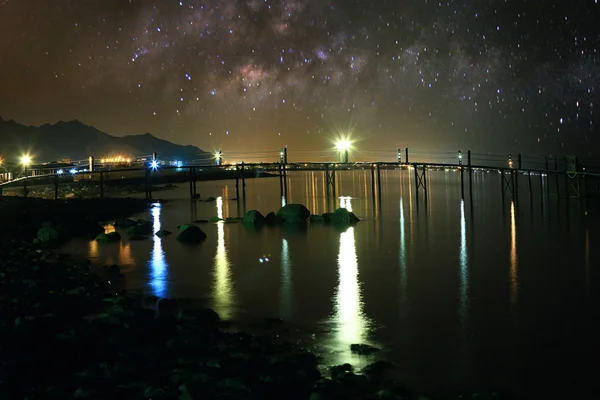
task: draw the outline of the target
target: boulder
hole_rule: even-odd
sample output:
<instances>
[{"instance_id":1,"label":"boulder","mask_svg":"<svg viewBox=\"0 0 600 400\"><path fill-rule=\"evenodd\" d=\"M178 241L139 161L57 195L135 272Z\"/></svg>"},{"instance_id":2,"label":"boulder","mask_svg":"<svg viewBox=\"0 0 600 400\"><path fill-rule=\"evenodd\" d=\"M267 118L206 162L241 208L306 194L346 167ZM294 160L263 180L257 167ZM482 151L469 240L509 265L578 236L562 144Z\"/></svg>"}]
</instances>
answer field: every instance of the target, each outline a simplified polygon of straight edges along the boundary
<instances>
[{"instance_id":1,"label":"boulder","mask_svg":"<svg viewBox=\"0 0 600 400\"><path fill-rule=\"evenodd\" d=\"M120 218L116 220L115 221L113 225L116 227L128 228L129 227L136 226L138 222L131 219L125 218Z\"/></svg>"},{"instance_id":2,"label":"boulder","mask_svg":"<svg viewBox=\"0 0 600 400\"><path fill-rule=\"evenodd\" d=\"M107 234L104 233L97 235L95 240L97 241L106 242L115 242L121 240L121 235L117 232L111 232Z\"/></svg>"},{"instance_id":3,"label":"boulder","mask_svg":"<svg viewBox=\"0 0 600 400\"><path fill-rule=\"evenodd\" d=\"M310 215L310 222L313 223L325 223L325 218L321 215Z\"/></svg>"},{"instance_id":4,"label":"boulder","mask_svg":"<svg viewBox=\"0 0 600 400\"><path fill-rule=\"evenodd\" d=\"M330 223L332 219L333 213L324 213L321 215L325 223Z\"/></svg>"},{"instance_id":5,"label":"boulder","mask_svg":"<svg viewBox=\"0 0 600 400\"><path fill-rule=\"evenodd\" d=\"M162 229L158 231L155 234L157 237L162 238L172 234L173 233L167 230Z\"/></svg>"},{"instance_id":6,"label":"boulder","mask_svg":"<svg viewBox=\"0 0 600 400\"><path fill-rule=\"evenodd\" d=\"M246 213L242 219L242 223L249 225L260 226L262 226L265 222L265 218L259 211L255 210L251 210Z\"/></svg>"},{"instance_id":7,"label":"boulder","mask_svg":"<svg viewBox=\"0 0 600 400\"><path fill-rule=\"evenodd\" d=\"M282 219L279 217L273 212L269 212L265 217L265 221L267 225L274 225L278 224L282 222Z\"/></svg>"},{"instance_id":8,"label":"boulder","mask_svg":"<svg viewBox=\"0 0 600 400\"><path fill-rule=\"evenodd\" d=\"M351 344L350 348L352 353L358 354L361 355L370 355L380 351L380 349L369 345L363 344Z\"/></svg>"},{"instance_id":9,"label":"boulder","mask_svg":"<svg viewBox=\"0 0 600 400\"><path fill-rule=\"evenodd\" d=\"M359 220L353 213L349 211L345 208L337 208L331 216L331 222L338 225L353 225L359 221Z\"/></svg>"},{"instance_id":10,"label":"boulder","mask_svg":"<svg viewBox=\"0 0 600 400\"><path fill-rule=\"evenodd\" d=\"M300 204L288 204L283 207L277 212L277 216L282 219L286 223L295 223L304 222L310 217L310 212L304 205Z\"/></svg>"},{"instance_id":11,"label":"boulder","mask_svg":"<svg viewBox=\"0 0 600 400\"><path fill-rule=\"evenodd\" d=\"M182 225L180 228L180 232L178 236L177 235L177 240L183 243L188 244L198 244L204 241L207 237L205 233L201 229L194 225Z\"/></svg>"},{"instance_id":12,"label":"boulder","mask_svg":"<svg viewBox=\"0 0 600 400\"><path fill-rule=\"evenodd\" d=\"M211 216L213 217L210 217L209 221L212 222L218 222L222 221L222 219L216 216Z\"/></svg>"},{"instance_id":13,"label":"boulder","mask_svg":"<svg viewBox=\"0 0 600 400\"><path fill-rule=\"evenodd\" d=\"M58 239L58 233L55 229L50 226L46 225L47 226L42 226L37 232L36 236L40 243L46 243L54 241Z\"/></svg>"},{"instance_id":14,"label":"boulder","mask_svg":"<svg viewBox=\"0 0 600 400\"><path fill-rule=\"evenodd\" d=\"M137 233L142 235L146 235L154 233L153 232L153 223L149 221L143 220L139 220L136 227L137 229Z\"/></svg>"}]
</instances>

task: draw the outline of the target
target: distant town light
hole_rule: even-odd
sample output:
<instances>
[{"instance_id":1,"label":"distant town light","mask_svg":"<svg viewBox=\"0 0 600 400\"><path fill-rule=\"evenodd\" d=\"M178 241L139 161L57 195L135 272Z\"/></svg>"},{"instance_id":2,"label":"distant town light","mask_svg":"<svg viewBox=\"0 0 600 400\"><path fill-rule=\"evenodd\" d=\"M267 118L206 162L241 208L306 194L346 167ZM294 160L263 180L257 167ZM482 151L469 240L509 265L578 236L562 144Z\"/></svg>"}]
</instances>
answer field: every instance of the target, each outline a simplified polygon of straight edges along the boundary
<instances>
[{"instance_id":1,"label":"distant town light","mask_svg":"<svg viewBox=\"0 0 600 400\"><path fill-rule=\"evenodd\" d=\"M151 163L151 167L152 169L156 169L160 166L159 165L158 161L154 160Z\"/></svg>"},{"instance_id":2,"label":"distant town light","mask_svg":"<svg viewBox=\"0 0 600 400\"><path fill-rule=\"evenodd\" d=\"M56 174L60 174L59 175L64 173L65 172L61 169L60 169L56 171Z\"/></svg>"},{"instance_id":3,"label":"distant town light","mask_svg":"<svg viewBox=\"0 0 600 400\"><path fill-rule=\"evenodd\" d=\"M76 174L77 172L78 171L74 168L69 171L71 174Z\"/></svg>"}]
</instances>

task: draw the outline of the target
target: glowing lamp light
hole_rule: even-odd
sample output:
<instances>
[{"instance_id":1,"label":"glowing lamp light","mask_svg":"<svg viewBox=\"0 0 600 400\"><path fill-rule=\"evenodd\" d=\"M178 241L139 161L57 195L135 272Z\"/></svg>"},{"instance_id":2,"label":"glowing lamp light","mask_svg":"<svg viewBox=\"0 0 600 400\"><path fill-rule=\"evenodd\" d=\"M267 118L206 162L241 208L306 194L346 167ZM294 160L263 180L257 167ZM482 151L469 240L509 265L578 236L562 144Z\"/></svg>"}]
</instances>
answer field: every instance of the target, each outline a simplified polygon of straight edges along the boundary
<instances>
[{"instance_id":1,"label":"glowing lamp light","mask_svg":"<svg viewBox=\"0 0 600 400\"><path fill-rule=\"evenodd\" d=\"M21 162L24 166L28 166L31 162L31 157L28 155L23 155L20 160Z\"/></svg>"},{"instance_id":2,"label":"glowing lamp light","mask_svg":"<svg viewBox=\"0 0 600 400\"><path fill-rule=\"evenodd\" d=\"M217 160L220 160L222 156L220 151L216 151L214 154L214 158Z\"/></svg>"},{"instance_id":3,"label":"glowing lamp light","mask_svg":"<svg viewBox=\"0 0 600 400\"><path fill-rule=\"evenodd\" d=\"M74 168L69 171L71 174L76 174L77 172L78 171Z\"/></svg>"},{"instance_id":4,"label":"glowing lamp light","mask_svg":"<svg viewBox=\"0 0 600 400\"><path fill-rule=\"evenodd\" d=\"M64 173L65 172L61 169L60 169L56 171L57 172L55 173L60 175Z\"/></svg>"},{"instance_id":5,"label":"glowing lamp light","mask_svg":"<svg viewBox=\"0 0 600 400\"><path fill-rule=\"evenodd\" d=\"M340 151L345 151L350 149L351 145L350 141L343 139L342 140L338 140L336 143L336 148Z\"/></svg>"},{"instance_id":6,"label":"glowing lamp light","mask_svg":"<svg viewBox=\"0 0 600 400\"><path fill-rule=\"evenodd\" d=\"M160 166L159 165L158 161L154 160L151 163L151 167L152 169L156 169Z\"/></svg>"}]
</instances>

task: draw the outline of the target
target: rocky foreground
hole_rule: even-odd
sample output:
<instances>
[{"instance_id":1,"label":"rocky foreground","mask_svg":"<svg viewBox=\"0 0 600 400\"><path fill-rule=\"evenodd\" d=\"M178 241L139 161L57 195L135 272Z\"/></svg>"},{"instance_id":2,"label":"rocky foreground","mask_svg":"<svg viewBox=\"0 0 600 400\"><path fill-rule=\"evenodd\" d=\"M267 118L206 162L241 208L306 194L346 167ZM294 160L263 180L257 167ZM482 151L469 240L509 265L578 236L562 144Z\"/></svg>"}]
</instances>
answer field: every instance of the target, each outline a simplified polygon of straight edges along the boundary
<instances>
[{"instance_id":1,"label":"rocky foreground","mask_svg":"<svg viewBox=\"0 0 600 400\"><path fill-rule=\"evenodd\" d=\"M61 235L90 235L99 221L140 211L147 205L139 201L91 202L45 202L37 200L0 200L0 216L4 225L0 237L0 302L3 311L0 318L0 399L58 399L77 398L100 399L371 399L427 399L413 393L385 377L392 364L378 361L357 375L348 364L331 368L329 377L321 377L316 356L293 345L242 333L231 333L221 330L222 323L216 313L208 309L181 311L173 300L159 300L156 308L146 308L141 297L115 292L110 282L92 273L89 263L78 263L33 244L32 238L42 226L56 225ZM353 351L366 352L374 350L356 344Z\"/></svg>"}]
</instances>

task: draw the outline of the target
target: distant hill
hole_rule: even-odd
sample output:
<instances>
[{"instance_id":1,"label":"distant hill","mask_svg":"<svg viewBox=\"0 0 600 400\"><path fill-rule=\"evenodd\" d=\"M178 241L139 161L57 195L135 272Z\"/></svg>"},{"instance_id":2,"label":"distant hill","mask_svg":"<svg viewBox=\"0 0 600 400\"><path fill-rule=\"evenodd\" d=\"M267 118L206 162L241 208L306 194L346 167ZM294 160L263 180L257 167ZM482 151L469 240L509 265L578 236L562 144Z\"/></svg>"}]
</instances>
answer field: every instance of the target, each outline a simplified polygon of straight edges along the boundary
<instances>
[{"instance_id":1,"label":"distant hill","mask_svg":"<svg viewBox=\"0 0 600 400\"><path fill-rule=\"evenodd\" d=\"M157 138L148 133L140 135L132 135L121 137L112 136L93 127L84 124L77 120L66 122L61 121L53 125L45 124L39 127L22 125L12 120L6 121L0 118L0 156L7 160L15 159L25 152L31 152L37 162L46 162L65 159L82 160L92 155L98 158L117 155L134 156L150 155L154 152L158 153L160 158L185 160L203 158L208 154L197 147L189 145L180 145Z\"/></svg>"}]
</instances>

